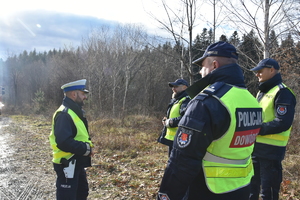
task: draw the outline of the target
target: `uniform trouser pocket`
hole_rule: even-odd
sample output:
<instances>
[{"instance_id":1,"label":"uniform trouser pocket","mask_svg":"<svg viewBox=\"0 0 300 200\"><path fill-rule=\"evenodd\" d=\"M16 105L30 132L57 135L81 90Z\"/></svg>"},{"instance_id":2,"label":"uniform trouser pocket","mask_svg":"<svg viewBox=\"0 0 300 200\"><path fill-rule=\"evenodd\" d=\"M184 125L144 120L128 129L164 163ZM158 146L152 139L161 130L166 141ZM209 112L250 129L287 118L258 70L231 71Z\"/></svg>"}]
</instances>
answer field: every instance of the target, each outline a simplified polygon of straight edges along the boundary
<instances>
[{"instance_id":1,"label":"uniform trouser pocket","mask_svg":"<svg viewBox=\"0 0 300 200\"><path fill-rule=\"evenodd\" d=\"M70 178L66 178L63 170L64 166L58 164L54 164L54 171L55 169L57 175L56 186L56 194L57 200L70 200L81 199L83 200L87 198L89 189L88 186L85 169L83 168L75 168L74 175L74 177L69 179Z\"/></svg>"}]
</instances>

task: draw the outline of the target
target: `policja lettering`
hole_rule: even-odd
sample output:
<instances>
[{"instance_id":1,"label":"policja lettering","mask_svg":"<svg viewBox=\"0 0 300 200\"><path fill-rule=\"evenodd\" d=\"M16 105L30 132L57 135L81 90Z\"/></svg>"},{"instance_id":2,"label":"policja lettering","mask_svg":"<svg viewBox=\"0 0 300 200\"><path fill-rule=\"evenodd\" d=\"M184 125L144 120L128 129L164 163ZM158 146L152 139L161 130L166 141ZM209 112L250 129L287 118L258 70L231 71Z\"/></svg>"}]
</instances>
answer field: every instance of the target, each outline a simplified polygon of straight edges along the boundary
<instances>
[{"instance_id":1,"label":"policja lettering","mask_svg":"<svg viewBox=\"0 0 300 200\"><path fill-rule=\"evenodd\" d=\"M262 117L262 112L260 111L244 111L240 112L239 110L238 114L238 118L239 124L238 122L238 127L241 127L242 124L245 127L251 126L260 125L262 124L262 120L261 115Z\"/></svg>"}]
</instances>

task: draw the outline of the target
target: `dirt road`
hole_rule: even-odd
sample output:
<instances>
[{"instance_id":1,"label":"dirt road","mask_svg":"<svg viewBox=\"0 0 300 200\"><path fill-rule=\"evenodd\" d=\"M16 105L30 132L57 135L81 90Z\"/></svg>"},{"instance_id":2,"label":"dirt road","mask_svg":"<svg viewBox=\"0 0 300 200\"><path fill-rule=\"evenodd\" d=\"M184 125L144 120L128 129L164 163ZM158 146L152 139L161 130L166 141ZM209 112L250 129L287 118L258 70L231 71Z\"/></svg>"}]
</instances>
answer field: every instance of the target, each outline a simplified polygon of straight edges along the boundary
<instances>
[{"instance_id":1,"label":"dirt road","mask_svg":"<svg viewBox=\"0 0 300 200\"><path fill-rule=\"evenodd\" d=\"M34 137L34 133L29 132L17 125L12 123L9 118L0 116L0 193L0 200L47 200L54 199L54 177L50 171L50 166L42 162L44 156L42 151L40 154L33 153L37 147L45 144L37 144L32 142L32 140L39 141ZM20 133L17 136L16 133Z\"/></svg>"}]
</instances>

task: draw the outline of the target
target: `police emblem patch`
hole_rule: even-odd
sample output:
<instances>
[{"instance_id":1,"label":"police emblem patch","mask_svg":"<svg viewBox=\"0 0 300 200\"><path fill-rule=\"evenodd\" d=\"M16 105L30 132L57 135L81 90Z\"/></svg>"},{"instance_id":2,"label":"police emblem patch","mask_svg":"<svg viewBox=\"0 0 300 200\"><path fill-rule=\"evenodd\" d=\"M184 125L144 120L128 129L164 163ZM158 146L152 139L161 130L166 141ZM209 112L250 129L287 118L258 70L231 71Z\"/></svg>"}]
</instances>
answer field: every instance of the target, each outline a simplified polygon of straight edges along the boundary
<instances>
[{"instance_id":1,"label":"police emblem patch","mask_svg":"<svg viewBox=\"0 0 300 200\"><path fill-rule=\"evenodd\" d=\"M163 193L159 193L158 195L160 200L170 200L170 199L167 194Z\"/></svg>"},{"instance_id":2,"label":"police emblem patch","mask_svg":"<svg viewBox=\"0 0 300 200\"><path fill-rule=\"evenodd\" d=\"M279 115L283 115L287 113L287 107L282 105L279 105L277 108L277 112Z\"/></svg>"},{"instance_id":3,"label":"police emblem patch","mask_svg":"<svg viewBox=\"0 0 300 200\"><path fill-rule=\"evenodd\" d=\"M180 132L178 135L177 139L177 143L180 148L184 148L188 146L190 142L191 138L191 135L190 135L186 133Z\"/></svg>"}]
</instances>

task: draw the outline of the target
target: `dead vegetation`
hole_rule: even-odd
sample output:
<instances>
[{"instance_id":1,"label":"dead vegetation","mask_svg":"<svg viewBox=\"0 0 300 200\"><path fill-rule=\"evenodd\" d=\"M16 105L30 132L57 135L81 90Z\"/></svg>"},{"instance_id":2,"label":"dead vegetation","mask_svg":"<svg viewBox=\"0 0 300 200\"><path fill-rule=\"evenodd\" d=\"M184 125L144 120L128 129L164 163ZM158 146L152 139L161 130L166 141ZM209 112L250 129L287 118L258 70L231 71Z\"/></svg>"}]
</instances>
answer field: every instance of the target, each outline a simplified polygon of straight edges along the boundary
<instances>
[{"instance_id":1,"label":"dead vegetation","mask_svg":"<svg viewBox=\"0 0 300 200\"><path fill-rule=\"evenodd\" d=\"M88 176L90 187L90 192L89 199L97 200L110 199L150 200L155 199L167 160L167 147L156 142L161 126L160 120L150 117L149 116L129 116L123 119L103 119L91 121L89 127L93 142L94 140L96 154L93 158L93 166L87 169ZM16 155L22 162L22 166L23 174L29 173L41 177L39 185L40 189L44 194L44 199L54 199L55 191L55 175L52 169L51 158L51 150L48 141L48 136L50 132L51 120L40 116L11 116L12 121L10 126L4 129L14 135L14 140L11 141ZM295 125L283 165L284 169L284 176L280 195L282 200L300 200L300 164L299 148L300 136Z\"/></svg>"}]
</instances>

